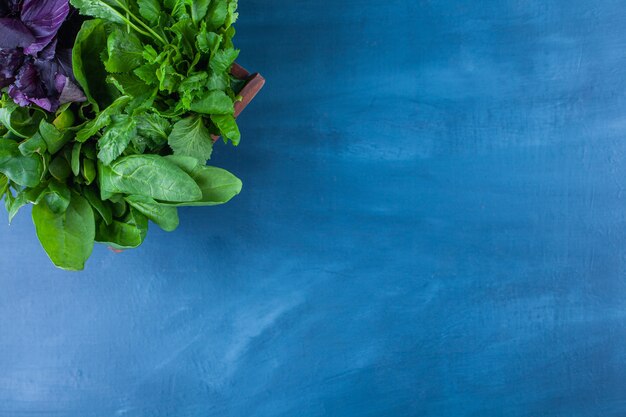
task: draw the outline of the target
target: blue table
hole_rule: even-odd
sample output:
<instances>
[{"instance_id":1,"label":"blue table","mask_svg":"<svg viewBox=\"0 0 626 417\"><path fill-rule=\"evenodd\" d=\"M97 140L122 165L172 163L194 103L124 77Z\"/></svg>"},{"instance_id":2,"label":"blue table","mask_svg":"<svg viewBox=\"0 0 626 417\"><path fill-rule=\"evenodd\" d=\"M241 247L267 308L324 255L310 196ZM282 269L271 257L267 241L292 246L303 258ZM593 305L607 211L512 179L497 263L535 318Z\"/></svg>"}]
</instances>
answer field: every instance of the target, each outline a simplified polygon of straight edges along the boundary
<instances>
[{"instance_id":1,"label":"blue table","mask_svg":"<svg viewBox=\"0 0 626 417\"><path fill-rule=\"evenodd\" d=\"M240 119L243 138L240 147L217 146L213 163L233 171L244 180L244 192L225 207L182 209L180 229L168 234L153 226L142 248L117 255L98 245L83 274L54 270L36 239L28 211L19 214L11 226L0 226L0 417L44 416L63 417L310 417L505 416L622 417L626 415L626 10L622 0L401 1L243 0L238 27L239 63L264 75L269 83Z\"/></svg>"}]
</instances>

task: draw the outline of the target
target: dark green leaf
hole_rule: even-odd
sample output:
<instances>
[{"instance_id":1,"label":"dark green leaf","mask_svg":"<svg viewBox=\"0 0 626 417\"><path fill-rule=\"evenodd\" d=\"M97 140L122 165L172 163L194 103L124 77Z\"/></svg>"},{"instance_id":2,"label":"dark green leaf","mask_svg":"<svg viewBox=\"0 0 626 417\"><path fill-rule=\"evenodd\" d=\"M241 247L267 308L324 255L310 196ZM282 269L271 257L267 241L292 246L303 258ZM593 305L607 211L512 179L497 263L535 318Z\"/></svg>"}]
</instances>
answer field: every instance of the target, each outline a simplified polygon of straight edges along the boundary
<instances>
[{"instance_id":1,"label":"dark green leaf","mask_svg":"<svg viewBox=\"0 0 626 417\"><path fill-rule=\"evenodd\" d=\"M121 158L108 167L98 162L99 177L101 192L108 193L116 193L147 196L159 200L179 202L199 200L203 195L193 179L173 163L158 155L131 155Z\"/></svg>"},{"instance_id":2,"label":"dark green leaf","mask_svg":"<svg viewBox=\"0 0 626 417\"><path fill-rule=\"evenodd\" d=\"M106 70L113 73L118 73L131 71L139 66L144 62L143 54L143 45L137 36L132 33L124 31L120 28L116 27L107 38L107 46L108 58L104 63Z\"/></svg>"},{"instance_id":3,"label":"dark green leaf","mask_svg":"<svg viewBox=\"0 0 626 417\"><path fill-rule=\"evenodd\" d=\"M99 224L96 235L96 241L107 244L116 249L125 249L138 247L143 241L147 233L148 223L148 218L135 209L132 208L122 220L114 219L109 226L103 222Z\"/></svg>"},{"instance_id":4,"label":"dark green leaf","mask_svg":"<svg viewBox=\"0 0 626 417\"><path fill-rule=\"evenodd\" d=\"M83 190L83 194L84 196L95 211L95 212L99 214L107 225L110 225L112 221L112 212L109 203L102 201L96 192L92 187L84 187Z\"/></svg>"},{"instance_id":5,"label":"dark green leaf","mask_svg":"<svg viewBox=\"0 0 626 417\"><path fill-rule=\"evenodd\" d=\"M50 154L54 154L61 150L65 144L71 140L73 135L72 131L69 130L61 131L52 124L48 123L44 120L41 120L39 127L39 133L46 143L48 152L49 151Z\"/></svg>"},{"instance_id":6,"label":"dark green leaf","mask_svg":"<svg viewBox=\"0 0 626 417\"><path fill-rule=\"evenodd\" d=\"M139 11L140 15L144 18L150 23L156 23L158 19L161 12L161 6L159 0L136 0L139 7Z\"/></svg>"},{"instance_id":7,"label":"dark green leaf","mask_svg":"<svg viewBox=\"0 0 626 417\"><path fill-rule=\"evenodd\" d=\"M108 165L122 154L129 144L131 139L136 133L136 125L134 120L131 116L125 115L112 116L112 123L105 131L103 135L98 142L100 150L98 154L98 159L106 165Z\"/></svg>"},{"instance_id":8,"label":"dark green leaf","mask_svg":"<svg viewBox=\"0 0 626 417\"><path fill-rule=\"evenodd\" d=\"M48 168L51 175L56 179L61 182L65 182L69 178L71 174L71 168L69 163L63 154L59 154L52 160Z\"/></svg>"},{"instance_id":9,"label":"dark green leaf","mask_svg":"<svg viewBox=\"0 0 626 417\"><path fill-rule=\"evenodd\" d=\"M17 184L28 187L35 187L40 183L43 172L43 165L41 157L35 154L25 156L20 153L17 142L9 139L0 139L0 172Z\"/></svg>"},{"instance_id":10,"label":"dark green leaf","mask_svg":"<svg viewBox=\"0 0 626 417\"><path fill-rule=\"evenodd\" d=\"M61 268L71 270L82 270L93 249L95 234L95 223L93 211L87 201L78 194L73 193L66 211L61 213L56 213L50 208L45 200L33 207L32 216L38 237L44 249L54 264Z\"/></svg>"},{"instance_id":11,"label":"dark green leaf","mask_svg":"<svg viewBox=\"0 0 626 417\"><path fill-rule=\"evenodd\" d=\"M29 156L36 153L43 154L47 149L47 145L44 139L39 133L35 133L32 137L26 140L19 145L19 149L21 153L25 156Z\"/></svg>"},{"instance_id":12,"label":"dark green leaf","mask_svg":"<svg viewBox=\"0 0 626 417\"><path fill-rule=\"evenodd\" d=\"M204 165L197 162L194 158L177 156L167 156L166 158L190 175L198 185L202 192L202 198L198 201L183 203L162 203L173 206L208 206L226 203L241 191L242 185L241 181L231 173L223 169Z\"/></svg>"},{"instance_id":13,"label":"dark green leaf","mask_svg":"<svg viewBox=\"0 0 626 417\"><path fill-rule=\"evenodd\" d=\"M118 98L111 104L99 113L96 117L85 124L76 134L76 141L80 142L84 142L95 135L104 127L109 124L112 116L121 113L125 106L131 98L127 96L122 96Z\"/></svg>"},{"instance_id":14,"label":"dark green leaf","mask_svg":"<svg viewBox=\"0 0 626 417\"><path fill-rule=\"evenodd\" d=\"M125 200L133 207L142 213L165 231L173 231L178 227L179 221L177 210L175 207L169 207L158 203L153 199L149 197L137 195L126 196Z\"/></svg>"},{"instance_id":15,"label":"dark green leaf","mask_svg":"<svg viewBox=\"0 0 626 417\"><path fill-rule=\"evenodd\" d=\"M100 58L101 53L106 50L107 39L104 22L100 19L86 20L76 38L74 46L72 50L72 61L74 76L82 88L89 102L98 110L100 106L105 107L112 103L119 94L115 88L109 84L104 82L106 78L107 74L105 67ZM73 0L73 3L79 3L82 5L88 5L92 3L95 5L103 3L97 0Z\"/></svg>"}]
</instances>

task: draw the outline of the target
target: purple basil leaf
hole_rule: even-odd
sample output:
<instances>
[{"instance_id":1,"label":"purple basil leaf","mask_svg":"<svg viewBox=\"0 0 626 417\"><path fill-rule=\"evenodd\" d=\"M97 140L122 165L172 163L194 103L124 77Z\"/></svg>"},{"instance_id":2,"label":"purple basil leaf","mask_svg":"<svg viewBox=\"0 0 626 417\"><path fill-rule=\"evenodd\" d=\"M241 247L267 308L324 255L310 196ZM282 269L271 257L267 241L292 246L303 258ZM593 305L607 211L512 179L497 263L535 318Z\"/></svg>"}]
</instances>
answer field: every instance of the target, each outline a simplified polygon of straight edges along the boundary
<instances>
[{"instance_id":1,"label":"purple basil leaf","mask_svg":"<svg viewBox=\"0 0 626 417\"><path fill-rule=\"evenodd\" d=\"M62 104L70 102L83 102L87 99L84 94L80 88L70 79L66 76L61 74L57 74L56 79L56 87L57 91L60 91L59 103Z\"/></svg>"},{"instance_id":2,"label":"purple basil leaf","mask_svg":"<svg viewBox=\"0 0 626 417\"><path fill-rule=\"evenodd\" d=\"M29 28L36 37L36 41L26 47L25 54L35 55L49 44L55 36L64 21L68 15L70 9L68 0L24 0L22 4L21 15L22 22Z\"/></svg>"},{"instance_id":3,"label":"purple basil leaf","mask_svg":"<svg viewBox=\"0 0 626 417\"><path fill-rule=\"evenodd\" d=\"M36 39L31 32L28 27L23 24L20 20L12 18L0 18L0 49L14 49L19 47L26 48L34 43Z\"/></svg>"},{"instance_id":4,"label":"purple basil leaf","mask_svg":"<svg viewBox=\"0 0 626 417\"><path fill-rule=\"evenodd\" d=\"M13 84L9 88L8 92L10 97L20 106L27 106L32 103L48 111L52 111L58 107L57 101L47 95L38 71L35 65L31 62L26 62L20 69Z\"/></svg>"},{"instance_id":5,"label":"purple basil leaf","mask_svg":"<svg viewBox=\"0 0 626 417\"><path fill-rule=\"evenodd\" d=\"M10 84L14 81L16 73L22 63L24 58L22 53L18 50L0 50L0 88L3 88Z\"/></svg>"}]
</instances>

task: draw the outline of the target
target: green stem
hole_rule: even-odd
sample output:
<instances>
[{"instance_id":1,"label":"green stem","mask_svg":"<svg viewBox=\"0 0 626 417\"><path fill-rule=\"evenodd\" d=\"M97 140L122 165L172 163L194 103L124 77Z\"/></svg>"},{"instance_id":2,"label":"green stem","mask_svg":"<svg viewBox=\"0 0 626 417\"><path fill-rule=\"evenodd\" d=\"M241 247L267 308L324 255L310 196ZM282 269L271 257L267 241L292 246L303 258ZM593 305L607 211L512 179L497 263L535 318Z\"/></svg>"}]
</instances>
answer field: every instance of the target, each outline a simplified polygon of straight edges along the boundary
<instances>
[{"instance_id":1,"label":"green stem","mask_svg":"<svg viewBox=\"0 0 626 417\"><path fill-rule=\"evenodd\" d=\"M168 42L155 32L144 22L136 16L128 9L125 6L120 0L115 0L118 5L132 18L147 30L149 34L141 30L128 19L127 20L130 26L138 32L148 36L152 35L156 39L162 43L167 44Z\"/></svg>"}]
</instances>

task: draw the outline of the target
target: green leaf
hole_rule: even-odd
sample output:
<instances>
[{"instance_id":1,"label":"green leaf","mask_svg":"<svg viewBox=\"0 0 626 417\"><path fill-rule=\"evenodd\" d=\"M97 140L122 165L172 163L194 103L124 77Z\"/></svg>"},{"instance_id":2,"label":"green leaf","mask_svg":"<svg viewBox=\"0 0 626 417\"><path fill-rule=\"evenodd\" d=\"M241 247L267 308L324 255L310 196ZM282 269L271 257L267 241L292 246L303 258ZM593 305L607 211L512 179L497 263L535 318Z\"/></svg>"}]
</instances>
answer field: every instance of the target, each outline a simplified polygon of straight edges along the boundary
<instances>
[{"instance_id":1,"label":"green leaf","mask_svg":"<svg viewBox=\"0 0 626 417\"><path fill-rule=\"evenodd\" d=\"M136 133L136 124L133 118L127 115L118 115L112 117L112 123L105 131L102 137L99 139L98 144L100 150L98 154L98 159L106 165L108 165L122 154L129 144L131 139Z\"/></svg>"},{"instance_id":2,"label":"green leaf","mask_svg":"<svg viewBox=\"0 0 626 417\"><path fill-rule=\"evenodd\" d=\"M115 88L109 84L104 82L107 76L107 72L100 58L101 53L106 50L107 44L107 39L104 21L99 19L93 19L84 22L81 29L77 35L72 52L72 58L73 72L76 79L82 88L88 100L94 107L97 111L101 106L106 107L116 99L119 94ZM72 4L77 3L86 8L90 5L101 5L103 2L95 0L73 0ZM95 15L93 16L108 18L105 16L100 16Z\"/></svg>"},{"instance_id":3,"label":"green leaf","mask_svg":"<svg viewBox=\"0 0 626 417\"><path fill-rule=\"evenodd\" d=\"M166 158L190 175L198 185L202 192L202 198L198 201L182 203L161 203L170 206L211 206L226 203L241 191L242 183L239 179L229 172L223 169L204 165L197 162L194 158L178 156L167 156Z\"/></svg>"},{"instance_id":4,"label":"green leaf","mask_svg":"<svg viewBox=\"0 0 626 417\"><path fill-rule=\"evenodd\" d=\"M202 20L206 16L208 9L209 4L211 0L195 0L191 2L191 12L193 20L196 23Z\"/></svg>"},{"instance_id":5,"label":"green leaf","mask_svg":"<svg viewBox=\"0 0 626 417\"><path fill-rule=\"evenodd\" d=\"M54 154L61 150L65 144L71 140L73 135L72 131L69 130L61 131L52 124L45 121L46 120L41 120L39 127L39 133L42 137L46 143L48 152L49 151L50 154Z\"/></svg>"},{"instance_id":6,"label":"green leaf","mask_svg":"<svg viewBox=\"0 0 626 417\"><path fill-rule=\"evenodd\" d=\"M125 196L125 200L133 207L142 213L165 231L173 231L178 227L179 221L177 210L175 207L169 207L158 203L153 199L149 197L138 195Z\"/></svg>"},{"instance_id":7,"label":"green leaf","mask_svg":"<svg viewBox=\"0 0 626 417\"><path fill-rule=\"evenodd\" d=\"M121 74L112 74L107 77L107 82L112 84L123 94L132 97L132 99L128 104L126 110L129 114L137 111L151 108L158 92L158 88L155 86L147 86L145 82L133 73L123 73Z\"/></svg>"},{"instance_id":8,"label":"green leaf","mask_svg":"<svg viewBox=\"0 0 626 417\"><path fill-rule=\"evenodd\" d=\"M7 194L7 198L5 202L5 206L8 212L8 221L10 225L12 221L22 207L28 204L26 197L25 191L17 191L17 197L13 198L12 194ZM11 196L9 199L9 195Z\"/></svg>"},{"instance_id":9,"label":"green leaf","mask_svg":"<svg viewBox=\"0 0 626 417\"><path fill-rule=\"evenodd\" d=\"M98 162L99 177L101 192L114 194L116 193L147 196L159 200L178 202L200 200L202 193L195 181L175 164L160 156L146 154L148 155L132 155L121 158L108 167Z\"/></svg>"},{"instance_id":10,"label":"green leaf","mask_svg":"<svg viewBox=\"0 0 626 417\"><path fill-rule=\"evenodd\" d=\"M96 192L92 187L84 187L83 190L83 194L96 213L98 213L107 225L109 225L113 222L111 207L110 209L109 203L102 201Z\"/></svg>"},{"instance_id":11,"label":"green leaf","mask_svg":"<svg viewBox=\"0 0 626 417\"><path fill-rule=\"evenodd\" d=\"M54 264L61 268L69 270L82 270L93 249L95 234L95 223L93 211L85 198L73 192L66 211L61 213L55 213L44 199L32 209L32 216L38 237L44 249Z\"/></svg>"},{"instance_id":12,"label":"green leaf","mask_svg":"<svg viewBox=\"0 0 626 417\"><path fill-rule=\"evenodd\" d=\"M0 174L0 200L2 197L6 192L8 188L8 179L4 174Z\"/></svg>"},{"instance_id":13,"label":"green leaf","mask_svg":"<svg viewBox=\"0 0 626 417\"><path fill-rule=\"evenodd\" d=\"M210 57L213 57L218 50L222 41L222 36L214 32L206 32L206 25L203 24L203 27L198 34L196 38L198 47L202 52L206 53L210 53Z\"/></svg>"},{"instance_id":14,"label":"green leaf","mask_svg":"<svg viewBox=\"0 0 626 417\"><path fill-rule=\"evenodd\" d=\"M233 102L229 96L222 91L211 91L198 100L195 101L191 104L190 109L195 112L199 113L212 115L219 114L234 114L234 107Z\"/></svg>"},{"instance_id":15,"label":"green leaf","mask_svg":"<svg viewBox=\"0 0 626 417\"><path fill-rule=\"evenodd\" d=\"M210 118L212 121L220 131L224 138L229 140L235 145L239 144L241 135L237 124L234 117L231 115L211 115Z\"/></svg>"},{"instance_id":16,"label":"green leaf","mask_svg":"<svg viewBox=\"0 0 626 417\"><path fill-rule=\"evenodd\" d=\"M135 209L131 208L125 217L119 220L115 219L108 225L103 222L99 224L96 235L96 241L106 244L117 249L126 249L138 247L144 240L147 233L148 225L148 218Z\"/></svg>"},{"instance_id":17,"label":"green leaf","mask_svg":"<svg viewBox=\"0 0 626 417\"><path fill-rule=\"evenodd\" d=\"M87 184L88 185L92 183L96 177L96 167L94 161L90 159L84 158L83 157L83 161L81 173L82 177L86 180Z\"/></svg>"},{"instance_id":18,"label":"green leaf","mask_svg":"<svg viewBox=\"0 0 626 417\"><path fill-rule=\"evenodd\" d=\"M10 132L19 137L24 139L29 138L36 133L39 121L44 118L45 114L35 108L20 107L12 101L6 94L0 101L0 124L7 128Z\"/></svg>"},{"instance_id":19,"label":"green leaf","mask_svg":"<svg viewBox=\"0 0 626 417\"><path fill-rule=\"evenodd\" d=\"M35 187L40 183L43 172L43 165L41 157L34 154L26 156L22 155L19 149L17 142L9 139L0 139L0 173L4 174L9 179L19 185L27 187Z\"/></svg>"},{"instance_id":20,"label":"green leaf","mask_svg":"<svg viewBox=\"0 0 626 417\"><path fill-rule=\"evenodd\" d=\"M143 46L137 35L122 30L117 26L108 37L107 44L108 59L104 63L106 70L113 73L118 73L131 71L139 66L144 62L143 54Z\"/></svg>"},{"instance_id":21,"label":"green leaf","mask_svg":"<svg viewBox=\"0 0 626 417\"><path fill-rule=\"evenodd\" d=\"M71 160L71 169L74 176L78 176L80 173L80 154L82 146L82 142L76 142L73 147L72 149Z\"/></svg>"},{"instance_id":22,"label":"green leaf","mask_svg":"<svg viewBox=\"0 0 626 417\"><path fill-rule=\"evenodd\" d=\"M206 17L207 25L209 30L214 31L223 26L226 20L228 13L228 0L212 0L208 9Z\"/></svg>"},{"instance_id":23,"label":"green leaf","mask_svg":"<svg viewBox=\"0 0 626 417\"><path fill-rule=\"evenodd\" d=\"M52 180L48 186L48 189L43 192L43 199L47 204L50 209L55 213L61 213L65 211L68 207L70 203L71 195L70 189L64 184Z\"/></svg>"},{"instance_id":24,"label":"green leaf","mask_svg":"<svg viewBox=\"0 0 626 417\"><path fill-rule=\"evenodd\" d=\"M155 151L166 143L171 129L170 124L165 118L153 113L145 113L135 117L137 124L137 134L146 140L149 148Z\"/></svg>"},{"instance_id":25,"label":"green leaf","mask_svg":"<svg viewBox=\"0 0 626 417\"><path fill-rule=\"evenodd\" d=\"M163 0L164 5L170 10L173 17L177 19L181 19L187 16L187 12L185 6L187 0Z\"/></svg>"},{"instance_id":26,"label":"green leaf","mask_svg":"<svg viewBox=\"0 0 626 417\"><path fill-rule=\"evenodd\" d=\"M71 5L78 9L81 14L103 19L117 23L125 23L126 19L123 14L111 5L112 1L92 0L70 0Z\"/></svg>"},{"instance_id":27,"label":"green leaf","mask_svg":"<svg viewBox=\"0 0 626 417\"><path fill-rule=\"evenodd\" d=\"M213 142L209 131L204 125L202 117L198 115L194 115L181 120L175 123L168 138L168 143L175 155L188 156L192 157L203 163L210 158L212 152Z\"/></svg>"},{"instance_id":28,"label":"green leaf","mask_svg":"<svg viewBox=\"0 0 626 417\"><path fill-rule=\"evenodd\" d=\"M136 0L139 7L139 11L140 15L144 18L150 23L157 23L158 19L161 12L161 6L158 0Z\"/></svg>"},{"instance_id":29,"label":"green leaf","mask_svg":"<svg viewBox=\"0 0 626 417\"><path fill-rule=\"evenodd\" d=\"M39 133L35 133L32 137L24 141L19 145L19 149L23 156L29 156L35 154L35 153L42 154L47 150L47 145L44 139Z\"/></svg>"},{"instance_id":30,"label":"green leaf","mask_svg":"<svg viewBox=\"0 0 626 417\"><path fill-rule=\"evenodd\" d=\"M71 174L71 169L70 165L64 155L60 154L53 158L48 168L50 174L56 179L61 182L65 182L69 178Z\"/></svg>"},{"instance_id":31,"label":"green leaf","mask_svg":"<svg viewBox=\"0 0 626 417\"><path fill-rule=\"evenodd\" d=\"M210 67L214 72L219 73L227 73L238 56L240 51L232 48L228 48L221 50L217 51L213 56L210 62Z\"/></svg>"},{"instance_id":32,"label":"green leaf","mask_svg":"<svg viewBox=\"0 0 626 417\"><path fill-rule=\"evenodd\" d=\"M112 116L121 113L125 106L130 100L130 96L122 96L118 98L111 104L103 110L99 112L96 117L85 124L76 134L76 141L80 142L84 142L95 135L104 127L109 124Z\"/></svg>"}]
</instances>

